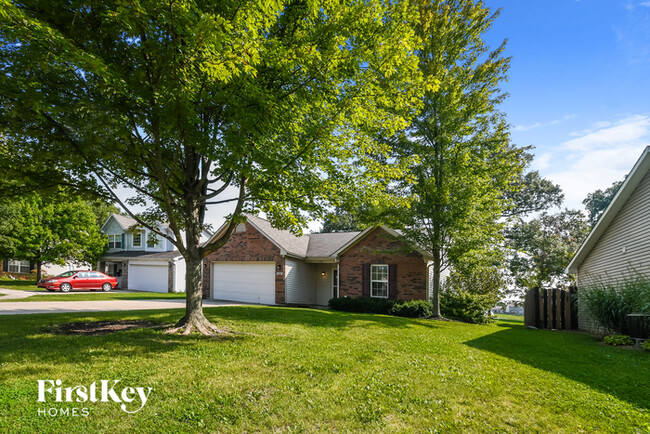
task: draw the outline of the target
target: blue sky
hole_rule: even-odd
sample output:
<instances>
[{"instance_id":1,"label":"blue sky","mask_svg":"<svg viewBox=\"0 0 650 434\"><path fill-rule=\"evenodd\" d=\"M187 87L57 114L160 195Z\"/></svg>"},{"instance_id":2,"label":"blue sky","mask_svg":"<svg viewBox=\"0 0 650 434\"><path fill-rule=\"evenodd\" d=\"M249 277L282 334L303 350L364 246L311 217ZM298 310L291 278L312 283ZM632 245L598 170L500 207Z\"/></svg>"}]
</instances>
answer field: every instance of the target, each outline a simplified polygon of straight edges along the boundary
<instances>
[{"instance_id":1,"label":"blue sky","mask_svg":"<svg viewBox=\"0 0 650 434\"><path fill-rule=\"evenodd\" d=\"M512 57L508 82L501 86L510 96L501 107L510 121L513 142L519 145L534 145L536 157L533 168L562 186L566 196L565 207L582 208L581 202L588 192L607 187L627 174L646 146L650 145L650 0L487 0L486 4L491 10L501 9L501 13L486 36L486 41L495 48L503 39L508 39L506 54Z\"/></svg>"}]
</instances>

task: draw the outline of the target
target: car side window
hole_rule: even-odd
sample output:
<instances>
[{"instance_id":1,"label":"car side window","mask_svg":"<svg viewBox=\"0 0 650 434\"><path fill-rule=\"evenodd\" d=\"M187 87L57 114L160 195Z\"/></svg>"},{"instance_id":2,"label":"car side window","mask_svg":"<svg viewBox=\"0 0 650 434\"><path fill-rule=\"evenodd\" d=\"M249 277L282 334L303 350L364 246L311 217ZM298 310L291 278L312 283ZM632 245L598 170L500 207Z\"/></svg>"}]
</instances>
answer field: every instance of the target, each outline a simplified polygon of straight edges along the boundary
<instances>
[{"instance_id":1,"label":"car side window","mask_svg":"<svg viewBox=\"0 0 650 434\"><path fill-rule=\"evenodd\" d=\"M101 273L95 272L91 272L93 273L90 273L92 278L103 278L103 275Z\"/></svg>"},{"instance_id":2,"label":"car side window","mask_svg":"<svg viewBox=\"0 0 650 434\"><path fill-rule=\"evenodd\" d=\"M86 272L81 272L77 274L78 278L88 278L88 273Z\"/></svg>"}]
</instances>

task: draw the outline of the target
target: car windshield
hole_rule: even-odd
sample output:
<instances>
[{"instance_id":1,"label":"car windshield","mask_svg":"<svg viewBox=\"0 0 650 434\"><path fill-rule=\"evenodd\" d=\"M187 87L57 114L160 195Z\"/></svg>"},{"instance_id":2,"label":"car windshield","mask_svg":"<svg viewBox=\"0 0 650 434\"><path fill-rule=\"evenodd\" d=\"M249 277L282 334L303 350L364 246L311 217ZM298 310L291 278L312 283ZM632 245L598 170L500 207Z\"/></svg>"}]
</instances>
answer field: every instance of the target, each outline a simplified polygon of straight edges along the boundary
<instances>
[{"instance_id":1,"label":"car windshield","mask_svg":"<svg viewBox=\"0 0 650 434\"><path fill-rule=\"evenodd\" d=\"M57 276L58 277L69 277L76 273L76 271L68 271L63 273L62 273Z\"/></svg>"}]
</instances>

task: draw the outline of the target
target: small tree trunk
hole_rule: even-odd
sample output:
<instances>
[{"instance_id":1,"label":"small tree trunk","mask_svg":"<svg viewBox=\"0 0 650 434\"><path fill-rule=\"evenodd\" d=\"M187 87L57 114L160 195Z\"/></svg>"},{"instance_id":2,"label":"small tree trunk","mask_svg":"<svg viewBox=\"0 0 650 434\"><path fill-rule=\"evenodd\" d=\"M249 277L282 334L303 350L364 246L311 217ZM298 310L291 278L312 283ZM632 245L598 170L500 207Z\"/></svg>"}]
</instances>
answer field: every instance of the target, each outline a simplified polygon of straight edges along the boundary
<instances>
[{"instance_id":1,"label":"small tree trunk","mask_svg":"<svg viewBox=\"0 0 650 434\"><path fill-rule=\"evenodd\" d=\"M42 276L41 268L42 266L42 261L38 260L36 262L36 280L37 282L41 280Z\"/></svg>"},{"instance_id":2,"label":"small tree trunk","mask_svg":"<svg viewBox=\"0 0 650 434\"><path fill-rule=\"evenodd\" d=\"M434 252L434 258L432 268L432 280L432 296L433 312L432 316L437 318L441 318L440 303L440 286L441 262L439 252Z\"/></svg>"}]
</instances>

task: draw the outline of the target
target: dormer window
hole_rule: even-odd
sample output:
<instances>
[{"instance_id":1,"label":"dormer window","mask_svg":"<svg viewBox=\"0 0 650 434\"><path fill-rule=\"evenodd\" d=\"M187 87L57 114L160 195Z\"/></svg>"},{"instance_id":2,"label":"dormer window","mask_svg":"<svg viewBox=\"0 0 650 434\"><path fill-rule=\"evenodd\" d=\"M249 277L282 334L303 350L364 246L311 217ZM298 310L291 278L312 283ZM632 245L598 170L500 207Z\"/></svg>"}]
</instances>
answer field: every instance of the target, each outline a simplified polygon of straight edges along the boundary
<instances>
[{"instance_id":1,"label":"dormer window","mask_svg":"<svg viewBox=\"0 0 650 434\"><path fill-rule=\"evenodd\" d=\"M118 249L122 248L122 235L120 234L109 234L108 237L108 245L109 249Z\"/></svg>"},{"instance_id":2,"label":"dormer window","mask_svg":"<svg viewBox=\"0 0 650 434\"><path fill-rule=\"evenodd\" d=\"M142 247L142 232L134 232L133 235L133 244L132 242L133 247Z\"/></svg>"}]
</instances>

